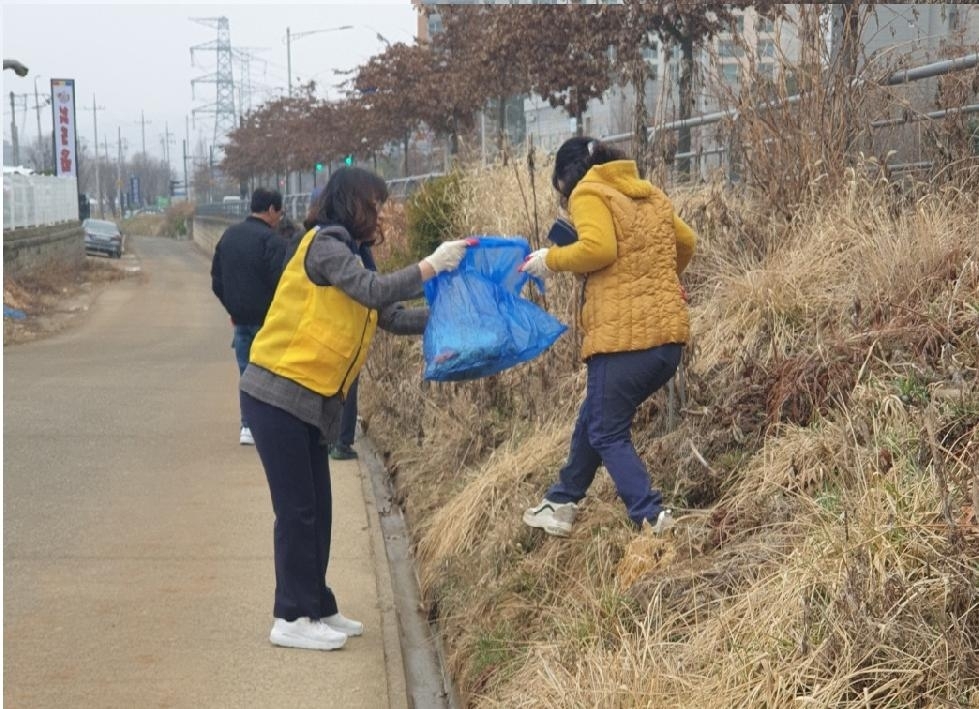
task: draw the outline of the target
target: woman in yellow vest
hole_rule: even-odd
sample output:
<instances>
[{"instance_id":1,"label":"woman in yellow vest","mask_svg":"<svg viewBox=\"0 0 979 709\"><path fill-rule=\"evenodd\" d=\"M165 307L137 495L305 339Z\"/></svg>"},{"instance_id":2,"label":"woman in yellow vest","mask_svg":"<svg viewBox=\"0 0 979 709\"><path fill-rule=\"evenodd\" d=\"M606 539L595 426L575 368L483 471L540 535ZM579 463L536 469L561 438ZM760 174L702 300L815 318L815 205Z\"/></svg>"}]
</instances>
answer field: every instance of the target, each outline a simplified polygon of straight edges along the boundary
<instances>
[{"instance_id":1,"label":"woman in yellow vest","mask_svg":"<svg viewBox=\"0 0 979 709\"><path fill-rule=\"evenodd\" d=\"M673 526L672 511L663 507L661 493L652 487L649 473L633 447L630 428L637 408L675 374L689 333L687 306L678 278L692 257L696 238L692 230L677 216L666 194L638 175L636 163L614 148L586 136L567 140L557 151L552 183L565 201L577 239L565 244L532 252L521 269L542 278L555 271L569 271L585 277L580 319L583 334L582 355L587 367L587 391L574 428L568 460L538 506L525 510L524 523L561 537L569 534L578 508L600 465L604 463L631 518L640 527L647 523L657 534Z\"/></svg>"},{"instance_id":2,"label":"woman in yellow vest","mask_svg":"<svg viewBox=\"0 0 979 709\"><path fill-rule=\"evenodd\" d=\"M379 234L378 214L389 193L382 178L362 168L346 167L335 172L311 208L304 226L307 230L288 259L263 326L252 343L249 364L240 380L242 410L246 413L270 489L275 518L274 543L276 582L271 643L287 647L326 650L342 647L348 636L362 634L363 625L342 615L325 578L330 552L332 505L327 443L336 439L345 395L358 376L377 326L398 334L421 334L429 312L425 308L405 309L399 302L421 296L423 281L459 266L467 245L465 241L446 241L421 262L385 275L364 267L363 255Z\"/></svg>"}]
</instances>

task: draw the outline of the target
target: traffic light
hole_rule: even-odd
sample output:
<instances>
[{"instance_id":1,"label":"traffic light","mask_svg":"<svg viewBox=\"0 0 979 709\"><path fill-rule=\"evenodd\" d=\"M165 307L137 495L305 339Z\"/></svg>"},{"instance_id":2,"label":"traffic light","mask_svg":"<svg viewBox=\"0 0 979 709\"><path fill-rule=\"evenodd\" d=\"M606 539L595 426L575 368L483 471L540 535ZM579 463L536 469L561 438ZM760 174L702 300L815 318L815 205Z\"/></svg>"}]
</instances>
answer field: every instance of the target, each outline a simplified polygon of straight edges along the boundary
<instances>
[{"instance_id":1,"label":"traffic light","mask_svg":"<svg viewBox=\"0 0 979 709\"><path fill-rule=\"evenodd\" d=\"M324 164L319 162L315 164L315 168L316 172L322 172L324 168Z\"/></svg>"},{"instance_id":2,"label":"traffic light","mask_svg":"<svg viewBox=\"0 0 979 709\"><path fill-rule=\"evenodd\" d=\"M344 157L344 163L346 166L350 166L354 164L354 159L352 154L349 154Z\"/></svg>"},{"instance_id":3,"label":"traffic light","mask_svg":"<svg viewBox=\"0 0 979 709\"><path fill-rule=\"evenodd\" d=\"M179 190L181 186L181 182L179 180L171 179L169 182L169 194L172 196L176 195Z\"/></svg>"}]
</instances>

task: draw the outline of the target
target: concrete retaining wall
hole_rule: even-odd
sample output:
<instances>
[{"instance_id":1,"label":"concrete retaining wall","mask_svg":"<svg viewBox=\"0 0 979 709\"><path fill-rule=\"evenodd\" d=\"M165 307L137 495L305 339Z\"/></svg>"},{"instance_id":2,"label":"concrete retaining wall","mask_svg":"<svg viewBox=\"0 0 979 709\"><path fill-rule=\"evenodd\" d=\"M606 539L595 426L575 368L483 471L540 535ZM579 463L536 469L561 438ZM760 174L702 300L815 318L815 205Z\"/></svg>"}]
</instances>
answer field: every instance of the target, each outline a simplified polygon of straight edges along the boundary
<instances>
[{"instance_id":1,"label":"concrete retaining wall","mask_svg":"<svg viewBox=\"0 0 979 709\"><path fill-rule=\"evenodd\" d=\"M213 254L215 246L223 233L228 227L240 221L241 219L195 215L192 228L193 239L206 253Z\"/></svg>"},{"instance_id":2,"label":"concrete retaining wall","mask_svg":"<svg viewBox=\"0 0 979 709\"><path fill-rule=\"evenodd\" d=\"M4 274L14 276L51 268L79 268L85 261L84 232L79 223L48 227L25 228L3 233Z\"/></svg>"}]
</instances>

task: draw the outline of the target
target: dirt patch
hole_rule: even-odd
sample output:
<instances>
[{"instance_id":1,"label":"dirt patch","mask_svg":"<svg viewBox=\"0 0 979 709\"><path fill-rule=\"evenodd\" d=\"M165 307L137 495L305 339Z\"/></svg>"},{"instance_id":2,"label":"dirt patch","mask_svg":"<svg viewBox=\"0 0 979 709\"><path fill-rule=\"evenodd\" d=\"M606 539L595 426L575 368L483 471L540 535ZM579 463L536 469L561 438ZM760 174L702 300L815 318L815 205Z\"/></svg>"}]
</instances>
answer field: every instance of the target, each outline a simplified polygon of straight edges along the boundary
<instances>
[{"instance_id":1,"label":"dirt patch","mask_svg":"<svg viewBox=\"0 0 979 709\"><path fill-rule=\"evenodd\" d=\"M94 300L107 283L136 275L123 271L118 263L101 258L89 256L80 268L53 268L27 275L4 277L4 289L3 300L5 308L3 341L5 346L33 341L62 331L87 312ZM6 308L17 310L24 317L9 317Z\"/></svg>"}]
</instances>

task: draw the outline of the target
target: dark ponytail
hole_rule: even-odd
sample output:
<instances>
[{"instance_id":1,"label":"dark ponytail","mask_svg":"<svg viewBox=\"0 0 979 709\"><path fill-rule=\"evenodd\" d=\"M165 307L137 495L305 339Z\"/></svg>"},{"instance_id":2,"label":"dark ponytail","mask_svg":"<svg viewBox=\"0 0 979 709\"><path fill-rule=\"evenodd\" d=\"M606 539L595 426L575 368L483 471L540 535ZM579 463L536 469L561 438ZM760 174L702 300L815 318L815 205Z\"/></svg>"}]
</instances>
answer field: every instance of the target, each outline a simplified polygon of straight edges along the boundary
<instances>
[{"instance_id":1,"label":"dark ponytail","mask_svg":"<svg viewBox=\"0 0 979 709\"><path fill-rule=\"evenodd\" d=\"M555 188L565 199L569 197L574 188L591 167L614 161L627 159L625 153L598 140L590 137L583 136L571 138L561 145L556 154L554 172L552 178L552 183Z\"/></svg>"}]
</instances>

